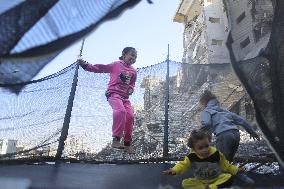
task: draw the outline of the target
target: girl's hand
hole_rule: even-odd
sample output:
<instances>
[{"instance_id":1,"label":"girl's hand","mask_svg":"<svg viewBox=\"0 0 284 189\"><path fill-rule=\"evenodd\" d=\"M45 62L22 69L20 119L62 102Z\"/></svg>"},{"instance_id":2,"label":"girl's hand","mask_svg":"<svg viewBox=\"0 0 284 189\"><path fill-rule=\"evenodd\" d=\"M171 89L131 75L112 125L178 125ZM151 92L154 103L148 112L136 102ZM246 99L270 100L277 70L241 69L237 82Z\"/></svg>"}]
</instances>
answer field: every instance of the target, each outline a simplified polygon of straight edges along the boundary
<instances>
[{"instance_id":1,"label":"girl's hand","mask_svg":"<svg viewBox=\"0 0 284 189\"><path fill-rule=\"evenodd\" d=\"M128 91L128 94L131 95L132 95L132 94L134 91L131 87Z\"/></svg>"},{"instance_id":2,"label":"girl's hand","mask_svg":"<svg viewBox=\"0 0 284 189\"><path fill-rule=\"evenodd\" d=\"M80 66L81 64L81 66L86 64L86 63L82 58L78 58L77 60L79 64Z\"/></svg>"},{"instance_id":3,"label":"girl's hand","mask_svg":"<svg viewBox=\"0 0 284 189\"><path fill-rule=\"evenodd\" d=\"M80 66L85 70L88 64L87 62L80 58L78 58L77 61Z\"/></svg>"},{"instance_id":4,"label":"girl's hand","mask_svg":"<svg viewBox=\"0 0 284 189\"><path fill-rule=\"evenodd\" d=\"M176 175L176 172L174 171L170 168L170 169L163 171L163 174Z\"/></svg>"}]
</instances>

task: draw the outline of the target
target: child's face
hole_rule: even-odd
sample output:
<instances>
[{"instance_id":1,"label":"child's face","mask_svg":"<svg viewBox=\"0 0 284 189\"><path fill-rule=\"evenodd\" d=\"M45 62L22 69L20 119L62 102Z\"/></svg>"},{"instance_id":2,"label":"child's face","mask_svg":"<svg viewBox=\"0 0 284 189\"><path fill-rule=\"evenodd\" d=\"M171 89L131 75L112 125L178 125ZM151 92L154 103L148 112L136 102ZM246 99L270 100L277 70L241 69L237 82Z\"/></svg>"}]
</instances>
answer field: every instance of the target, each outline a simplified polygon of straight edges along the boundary
<instances>
[{"instance_id":1,"label":"child's face","mask_svg":"<svg viewBox=\"0 0 284 189\"><path fill-rule=\"evenodd\" d=\"M210 155L209 148L209 139L207 138L203 138L205 139L198 140L194 143L193 148L197 155L201 156L202 157L208 157Z\"/></svg>"},{"instance_id":2,"label":"child's face","mask_svg":"<svg viewBox=\"0 0 284 189\"><path fill-rule=\"evenodd\" d=\"M137 56L137 52L135 50L131 50L127 52L123 57L124 62L131 65L132 63L133 65L136 61Z\"/></svg>"}]
</instances>

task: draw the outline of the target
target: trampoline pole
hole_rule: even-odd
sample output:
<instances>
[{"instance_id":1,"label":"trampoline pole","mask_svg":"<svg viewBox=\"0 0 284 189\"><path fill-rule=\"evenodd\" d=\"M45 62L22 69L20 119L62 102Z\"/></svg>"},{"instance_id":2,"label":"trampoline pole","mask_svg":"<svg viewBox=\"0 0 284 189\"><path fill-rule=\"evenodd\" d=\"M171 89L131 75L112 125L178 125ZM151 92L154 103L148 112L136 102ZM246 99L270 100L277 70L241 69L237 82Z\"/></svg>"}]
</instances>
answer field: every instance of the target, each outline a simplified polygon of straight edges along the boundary
<instances>
[{"instance_id":1,"label":"trampoline pole","mask_svg":"<svg viewBox=\"0 0 284 189\"><path fill-rule=\"evenodd\" d=\"M67 139L70 121L73 105L74 100L78 81L78 72L79 66L78 61L77 59L72 85L68 102L65 115L61 133L59 140L59 142L57 152L55 158L55 159L57 162L61 159L64 148L66 138ZM78 59L81 58L85 40L84 38L81 45L79 56L78 54Z\"/></svg>"},{"instance_id":2,"label":"trampoline pole","mask_svg":"<svg viewBox=\"0 0 284 189\"><path fill-rule=\"evenodd\" d=\"M60 160L64 149L65 141L67 139L69 127L70 120L72 111L75 94L78 80L78 73L79 65L80 64L76 63L75 72L73 79L72 85L68 102L65 115L64 120L60 137L57 151L55 158L56 161Z\"/></svg>"},{"instance_id":3,"label":"trampoline pole","mask_svg":"<svg viewBox=\"0 0 284 189\"><path fill-rule=\"evenodd\" d=\"M167 68L165 90L165 113L164 130L164 134L163 151L163 156L164 158L168 157L168 121L169 123L168 117L169 101L169 45L168 43L168 47L167 64Z\"/></svg>"}]
</instances>

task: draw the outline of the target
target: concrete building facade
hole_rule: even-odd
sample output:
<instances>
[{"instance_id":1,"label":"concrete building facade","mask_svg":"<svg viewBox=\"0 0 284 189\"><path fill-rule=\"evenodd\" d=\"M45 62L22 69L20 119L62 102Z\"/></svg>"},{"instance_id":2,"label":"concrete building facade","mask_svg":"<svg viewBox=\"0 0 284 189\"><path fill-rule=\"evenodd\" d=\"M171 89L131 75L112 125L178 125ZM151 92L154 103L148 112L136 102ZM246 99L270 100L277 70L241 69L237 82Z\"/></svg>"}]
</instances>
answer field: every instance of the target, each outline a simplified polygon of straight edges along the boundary
<instances>
[{"instance_id":1,"label":"concrete building facade","mask_svg":"<svg viewBox=\"0 0 284 189\"><path fill-rule=\"evenodd\" d=\"M229 29L231 31L233 40L233 50L237 61L253 58L259 54L261 50L267 46L271 32L271 28L273 16L273 4L272 0L223 0L228 10L226 10L230 24Z\"/></svg>"},{"instance_id":2,"label":"concrete building facade","mask_svg":"<svg viewBox=\"0 0 284 189\"><path fill-rule=\"evenodd\" d=\"M174 17L175 22L183 23L185 27L184 32L184 47L183 62L188 63L198 64L202 64L229 63L229 54L225 44L228 34L228 21L222 0L203 0L205 1L197 0L182 0L176 13Z\"/></svg>"},{"instance_id":3,"label":"concrete building facade","mask_svg":"<svg viewBox=\"0 0 284 189\"><path fill-rule=\"evenodd\" d=\"M226 41L230 30L234 41L233 48L237 61L255 57L264 48L265 48L269 40L273 15L273 0L181 0L181 1L174 17L174 21L184 24L184 44L183 63L201 64L230 63L229 54L226 45Z\"/></svg>"}]
</instances>

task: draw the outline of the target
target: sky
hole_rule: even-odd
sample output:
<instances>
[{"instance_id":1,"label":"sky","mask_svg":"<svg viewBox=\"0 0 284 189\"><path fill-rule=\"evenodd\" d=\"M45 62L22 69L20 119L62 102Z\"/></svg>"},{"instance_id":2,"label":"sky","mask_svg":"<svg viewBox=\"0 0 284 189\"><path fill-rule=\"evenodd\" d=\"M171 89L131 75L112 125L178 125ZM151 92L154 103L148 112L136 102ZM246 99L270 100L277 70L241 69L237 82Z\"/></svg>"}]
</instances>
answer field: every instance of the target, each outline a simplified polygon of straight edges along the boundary
<instances>
[{"instance_id":1,"label":"sky","mask_svg":"<svg viewBox=\"0 0 284 189\"><path fill-rule=\"evenodd\" d=\"M145 0L144 0L133 8L126 11L118 18L101 24L98 28L86 37L82 55L83 59L92 64L108 64L118 59L123 48L129 46L135 47L138 53L138 56L134 67L139 68L159 63L167 59L168 43L171 50L169 54L171 60L181 62L183 51L183 33L184 27L182 23L173 22L173 18L181 0L171 0L165 1L157 0L153 0L154 4L150 4ZM79 41L65 50L43 69L34 79L38 79L57 72L75 62L79 53L82 41Z\"/></svg>"}]
</instances>

